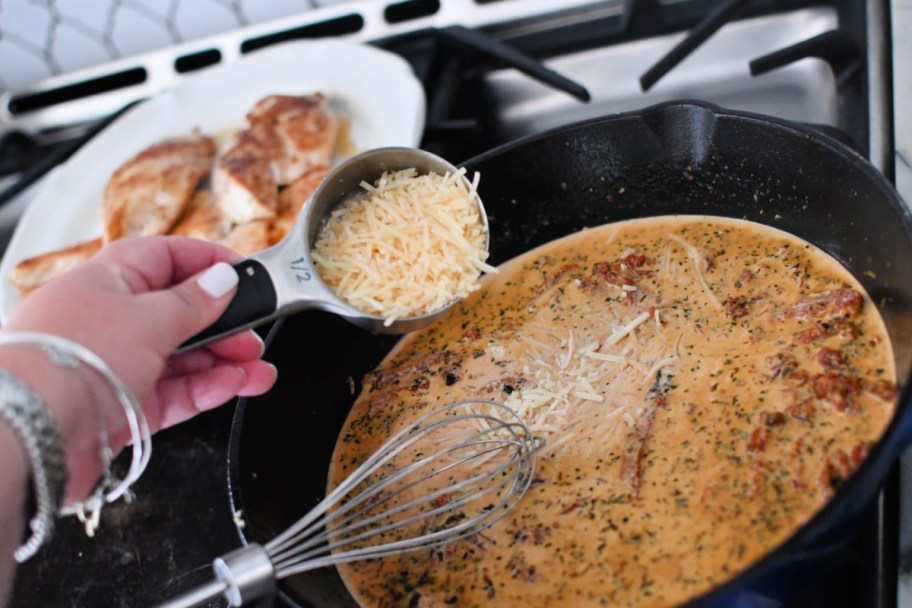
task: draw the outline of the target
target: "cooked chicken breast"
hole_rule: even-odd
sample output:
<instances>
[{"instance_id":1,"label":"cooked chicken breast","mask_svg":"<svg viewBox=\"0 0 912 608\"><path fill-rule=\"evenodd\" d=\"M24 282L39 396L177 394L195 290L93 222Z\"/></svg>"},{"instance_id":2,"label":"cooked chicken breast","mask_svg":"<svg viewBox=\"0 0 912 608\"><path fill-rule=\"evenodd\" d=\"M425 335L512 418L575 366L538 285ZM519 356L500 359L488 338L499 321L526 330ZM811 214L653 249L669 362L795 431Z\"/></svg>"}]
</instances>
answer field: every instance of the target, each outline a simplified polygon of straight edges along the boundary
<instances>
[{"instance_id":1,"label":"cooked chicken breast","mask_svg":"<svg viewBox=\"0 0 912 608\"><path fill-rule=\"evenodd\" d=\"M63 249L57 250L26 259L15 266L8 278L9 282L24 295L73 268L82 262L89 259L102 248L102 238L97 238L90 241L77 244Z\"/></svg>"},{"instance_id":2,"label":"cooked chicken breast","mask_svg":"<svg viewBox=\"0 0 912 608\"><path fill-rule=\"evenodd\" d=\"M224 214L234 222L241 223L274 217L278 206L278 184L276 178L275 159L281 156L281 148L276 141L264 141L254 136L248 129L235 135L233 146L217 161L212 177L213 191Z\"/></svg>"},{"instance_id":3,"label":"cooked chicken breast","mask_svg":"<svg viewBox=\"0 0 912 608\"><path fill-rule=\"evenodd\" d=\"M190 136L165 140L146 149L122 165L114 172L105 189L102 201L102 217L104 224L104 242L110 242L123 237L166 234L185 210L198 184L209 172L215 148L212 138L197 134Z\"/></svg>"},{"instance_id":4,"label":"cooked chicken breast","mask_svg":"<svg viewBox=\"0 0 912 608\"><path fill-rule=\"evenodd\" d=\"M306 96L295 96L275 95L264 98L251 109L247 116L251 131L262 138L271 140L274 136L282 148L282 154L276 163L276 180L281 185L290 184L313 167L330 165L338 127L337 119L332 112L324 95L317 93Z\"/></svg>"},{"instance_id":5,"label":"cooked chicken breast","mask_svg":"<svg viewBox=\"0 0 912 608\"><path fill-rule=\"evenodd\" d=\"M284 235L280 236L276 218L261 220L257 220L235 226L221 243L245 257L267 248L279 242Z\"/></svg>"},{"instance_id":6,"label":"cooked chicken breast","mask_svg":"<svg viewBox=\"0 0 912 608\"><path fill-rule=\"evenodd\" d=\"M287 236L294 224L302 207L330 170L325 167L318 167L301 176L281 192L278 208L274 217L235 225L231 232L220 242L242 255L249 256L256 252L276 244Z\"/></svg>"},{"instance_id":7,"label":"cooked chicken breast","mask_svg":"<svg viewBox=\"0 0 912 608\"><path fill-rule=\"evenodd\" d=\"M300 211L304 204L313 193L330 171L329 167L324 166L312 168L302 175L280 192L280 202L279 206L282 213L290 210L295 217Z\"/></svg>"},{"instance_id":8,"label":"cooked chicken breast","mask_svg":"<svg viewBox=\"0 0 912 608\"><path fill-rule=\"evenodd\" d=\"M291 183L315 167L330 165L337 128L337 122L325 97L319 94L298 97L277 95L267 97L256 104L247 115L249 127L236 134L232 145L219 160L213 174L213 188L222 210L232 221L241 224L255 220L273 218L281 211L278 190L279 186Z\"/></svg>"},{"instance_id":9,"label":"cooked chicken breast","mask_svg":"<svg viewBox=\"0 0 912 608\"><path fill-rule=\"evenodd\" d=\"M227 218L218 205L213 194L209 191L199 190L194 195L186 210L169 234L185 236L211 241L219 241L227 236L232 227L231 221Z\"/></svg>"}]
</instances>

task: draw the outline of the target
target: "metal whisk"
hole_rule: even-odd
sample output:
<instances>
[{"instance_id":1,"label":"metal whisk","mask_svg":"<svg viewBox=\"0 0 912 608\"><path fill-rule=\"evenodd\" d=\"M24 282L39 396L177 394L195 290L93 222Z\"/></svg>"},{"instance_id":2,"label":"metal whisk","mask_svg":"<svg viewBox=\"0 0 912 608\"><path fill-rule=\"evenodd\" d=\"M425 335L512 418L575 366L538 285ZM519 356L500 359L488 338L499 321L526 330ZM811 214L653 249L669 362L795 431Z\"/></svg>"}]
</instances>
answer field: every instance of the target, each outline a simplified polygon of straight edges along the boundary
<instances>
[{"instance_id":1,"label":"metal whisk","mask_svg":"<svg viewBox=\"0 0 912 608\"><path fill-rule=\"evenodd\" d=\"M512 409L490 400L459 401L425 414L389 439L305 516L265 545L250 544L213 561L216 580L161 605L168 608L192 607L222 594L233 607L273 593L277 580L309 570L433 547L471 535L493 524L516 505L531 483L535 466L536 441L527 425Z\"/></svg>"}]
</instances>

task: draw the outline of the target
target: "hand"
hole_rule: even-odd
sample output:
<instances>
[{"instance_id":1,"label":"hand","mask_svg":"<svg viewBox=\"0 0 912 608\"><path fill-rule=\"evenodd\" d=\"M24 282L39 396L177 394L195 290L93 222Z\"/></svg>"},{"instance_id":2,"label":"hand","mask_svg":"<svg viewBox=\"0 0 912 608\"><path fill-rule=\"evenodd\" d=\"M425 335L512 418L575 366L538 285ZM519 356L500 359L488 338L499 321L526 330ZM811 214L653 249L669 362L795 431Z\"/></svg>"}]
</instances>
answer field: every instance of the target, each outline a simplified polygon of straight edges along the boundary
<instances>
[{"instance_id":1,"label":"hand","mask_svg":"<svg viewBox=\"0 0 912 608\"><path fill-rule=\"evenodd\" d=\"M251 330L181 355L171 355L176 347L214 322L232 300L236 278L229 267L212 265L236 260L238 256L226 248L198 240L176 237L148 237L115 242L105 247L96 257L32 293L14 314L3 330L44 332L67 338L88 348L102 358L141 401L152 431L173 425L223 403L237 395L258 395L270 389L276 379L275 368L260 359L264 344ZM71 474L70 497L78 498L93 487L99 472L96 417L79 408L71 382L59 386L41 379L40 391L57 418L67 444ZM115 454L129 439L123 414L111 418L117 426L108 428ZM0 357L0 364L11 363Z\"/></svg>"}]
</instances>

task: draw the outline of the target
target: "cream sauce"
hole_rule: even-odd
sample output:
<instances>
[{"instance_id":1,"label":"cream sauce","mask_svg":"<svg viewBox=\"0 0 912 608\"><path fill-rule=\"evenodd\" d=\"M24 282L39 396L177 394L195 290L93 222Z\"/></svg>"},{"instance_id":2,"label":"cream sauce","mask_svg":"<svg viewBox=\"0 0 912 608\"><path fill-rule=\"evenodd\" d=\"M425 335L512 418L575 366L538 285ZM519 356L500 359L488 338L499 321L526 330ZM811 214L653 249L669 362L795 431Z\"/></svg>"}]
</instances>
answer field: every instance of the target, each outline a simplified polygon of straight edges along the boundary
<instances>
[{"instance_id":1,"label":"cream sauce","mask_svg":"<svg viewBox=\"0 0 912 608\"><path fill-rule=\"evenodd\" d=\"M411 605L662 606L678 604L724 582L785 540L823 506L881 435L895 410L896 386L892 352L882 320L858 282L826 253L784 232L744 221L702 216L639 219L582 231L509 261L474 294L435 325L407 337L366 381L337 444L329 477L332 488L397 429L427 409L463 398L490 398L513 406L543 439L535 483L517 508L481 535L443 547L339 568L348 588L363 606Z\"/></svg>"}]
</instances>

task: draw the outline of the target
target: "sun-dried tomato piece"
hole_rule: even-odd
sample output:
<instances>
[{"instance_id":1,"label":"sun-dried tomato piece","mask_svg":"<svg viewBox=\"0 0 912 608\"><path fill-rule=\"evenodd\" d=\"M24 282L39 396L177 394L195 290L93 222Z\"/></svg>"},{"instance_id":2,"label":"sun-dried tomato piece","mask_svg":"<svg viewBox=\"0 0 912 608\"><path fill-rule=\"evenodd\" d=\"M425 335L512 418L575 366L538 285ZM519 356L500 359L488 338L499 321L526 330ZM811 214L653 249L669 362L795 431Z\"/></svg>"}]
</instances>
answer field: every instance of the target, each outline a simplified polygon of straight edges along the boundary
<instances>
[{"instance_id":1,"label":"sun-dried tomato piece","mask_svg":"<svg viewBox=\"0 0 912 608\"><path fill-rule=\"evenodd\" d=\"M760 453L765 450L769 437L769 431L763 426L759 426L752 431L748 442L748 451L752 453Z\"/></svg>"},{"instance_id":2,"label":"sun-dried tomato piece","mask_svg":"<svg viewBox=\"0 0 912 608\"><path fill-rule=\"evenodd\" d=\"M841 352L835 349L827 348L823 348L818 352L817 357L818 361L824 369L833 370L838 369L843 363L843 357Z\"/></svg>"},{"instance_id":3,"label":"sun-dried tomato piece","mask_svg":"<svg viewBox=\"0 0 912 608\"><path fill-rule=\"evenodd\" d=\"M816 411L815 405L809 400L805 400L795 404L788 408L788 412L792 417L800 422L807 423L811 421Z\"/></svg>"},{"instance_id":4,"label":"sun-dried tomato piece","mask_svg":"<svg viewBox=\"0 0 912 608\"><path fill-rule=\"evenodd\" d=\"M812 377L812 388L817 398L832 404L837 411L841 412L852 411L858 408L855 398L861 393L861 383L858 377L844 376L834 372L821 373Z\"/></svg>"},{"instance_id":5,"label":"sun-dried tomato piece","mask_svg":"<svg viewBox=\"0 0 912 608\"><path fill-rule=\"evenodd\" d=\"M893 403L897 401L899 392L896 383L886 380L878 380L863 383L863 390L888 403Z\"/></svg>"},{"instance_id":6,"label":"sun-dried tomato piece","mask_svg":"<svg viewBox=\"0 0 912 608\"><path fill-rule=\"evenodd\" d=\"M781 317L802 320L826 320L855 317L860 313L863 302L863 298L860 293L852 289L838 289L801 299L781 313Z\"/></svg>"},{"instance_id":7,"label":"sun-dried tomato piece","mask_svg":"<svg viewBox=\"0 0 912 608\"><path fill-rule=\"evenodd\" d=\"M750 306L754 301L744 297L728 297L725 302L724 307L726 312L730 318L735 319L744 317L750 314Z\"/></svg>"},{"instance_id":8,"label":"sun-dried tomato piece","mask_svg":"<svg viewBox=\"0 0 912 608\"><path fill-rule=\"evenodd\" d=\"M787 419L785 414L782 412L775 412L767 411L765 412L761 412L760 417L760 422L767 427L779 426L785 423Z\"/></svg>"},{"instance_id":9,"label":"sun-dried tomato piece","mask_svg":"<svg viewBox=\"0 0 912 608\"><path fill-rule=\"evenodd\" d=\"M593 265L592 271L596 281L610 284L619 287L637 287L637 282L642 278L653 274L655 261L645 255L632 253L616 262L598 262ZM627 292L627 299L632 301L634 292Z\"/></svg>"}]
</instances>

